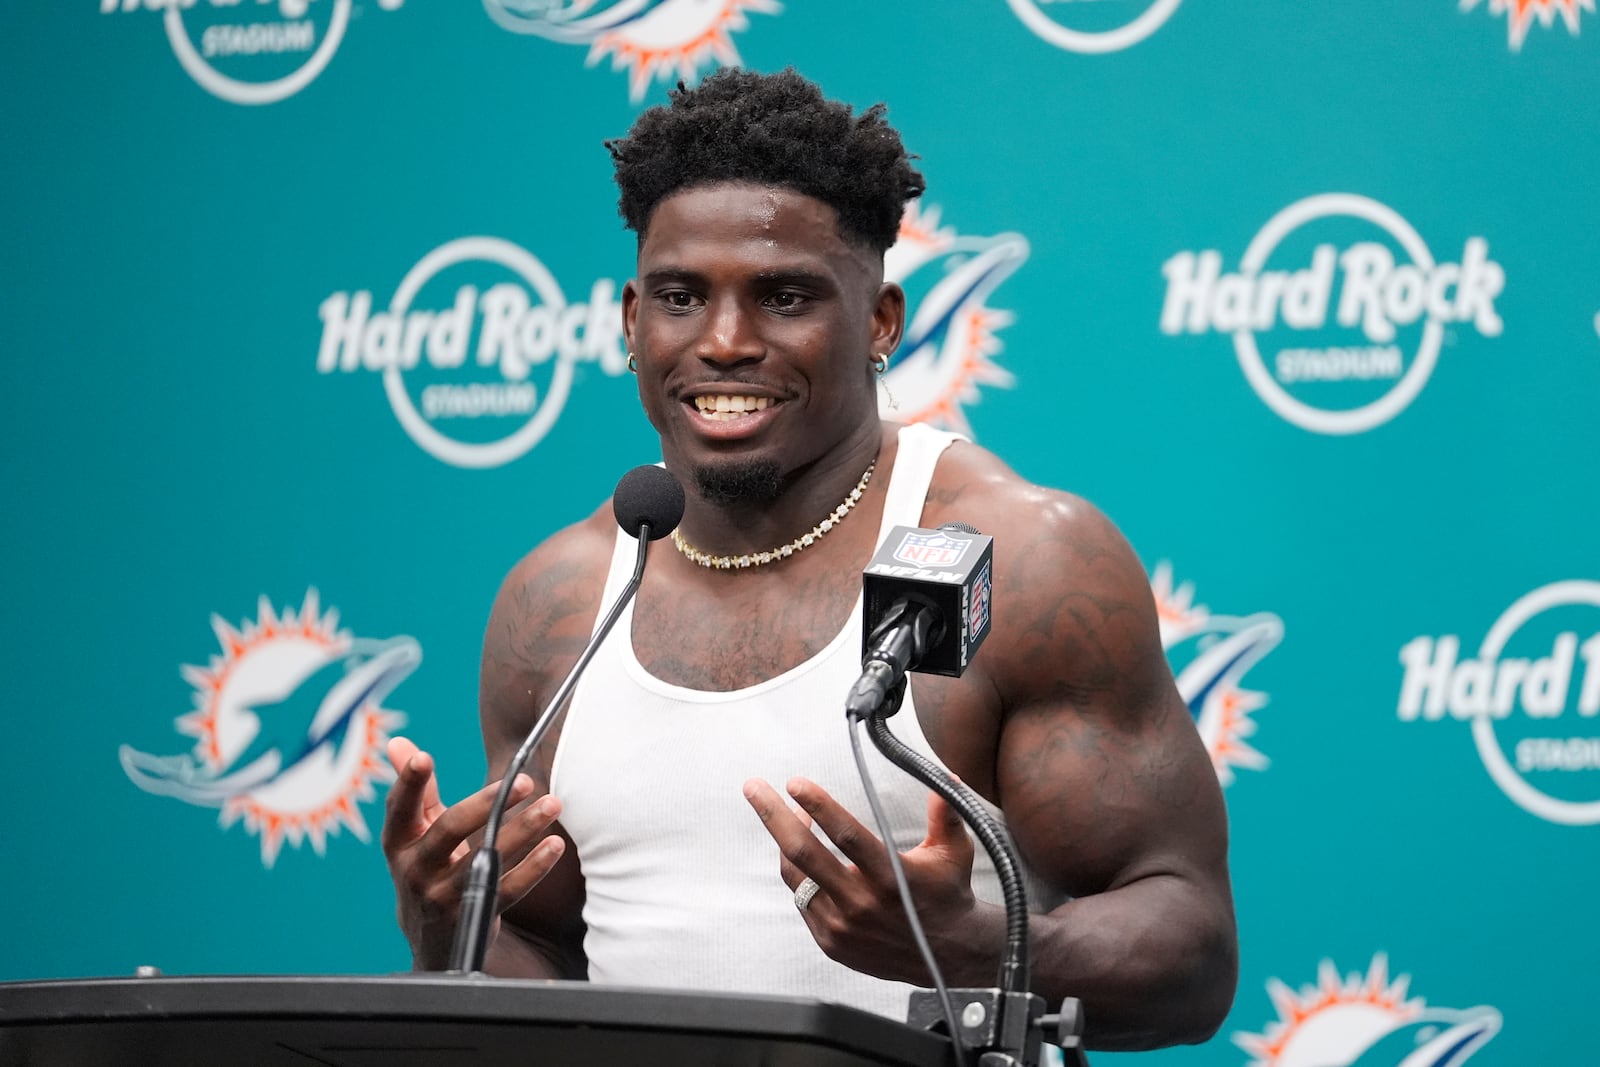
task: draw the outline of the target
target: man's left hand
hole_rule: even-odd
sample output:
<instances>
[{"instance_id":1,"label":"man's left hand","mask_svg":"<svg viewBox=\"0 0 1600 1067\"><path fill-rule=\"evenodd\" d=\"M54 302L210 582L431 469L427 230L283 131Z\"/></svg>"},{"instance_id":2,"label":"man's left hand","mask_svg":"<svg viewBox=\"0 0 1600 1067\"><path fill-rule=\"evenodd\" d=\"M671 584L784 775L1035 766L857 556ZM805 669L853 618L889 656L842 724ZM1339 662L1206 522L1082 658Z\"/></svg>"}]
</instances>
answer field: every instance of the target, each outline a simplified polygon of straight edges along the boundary
<instances>
[{"instance_id":1,"label":"man's left hand","mask_svg":"<svg viewBox=\"0 0 1600 1067\"><path fill-rule=\"evenodd\" d=\"M820 948L831 958L867 975L926 986L932 981L912 939L885 844L821 787L803 777L788 781L787 790L801 809L797 811L767 782L755 778L745 783L744 794L779 847L781 879L793 892L809 877L819 886L800 914ZM958 814L936 795L929 793L927 836L917 847L900 854L917 912L942 969L962 973L975 964L985 968L996 965L1001 939L980 936L993 921L974 921L993 909L977 901L970 888L975 848ZM850 862L841 862L813 831L813 826L824 834ZM989 945L988 952L972 946Z\"/></svg>"}]
</instances>

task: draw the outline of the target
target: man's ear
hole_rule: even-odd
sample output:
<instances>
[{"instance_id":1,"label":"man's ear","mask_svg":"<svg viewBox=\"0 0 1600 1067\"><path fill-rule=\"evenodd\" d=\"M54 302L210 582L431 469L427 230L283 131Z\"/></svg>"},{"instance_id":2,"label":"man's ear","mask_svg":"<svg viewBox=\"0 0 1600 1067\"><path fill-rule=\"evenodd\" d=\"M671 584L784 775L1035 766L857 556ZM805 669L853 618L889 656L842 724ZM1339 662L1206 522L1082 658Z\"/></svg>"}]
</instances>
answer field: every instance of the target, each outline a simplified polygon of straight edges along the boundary
<instances>
[{"instance_id":1,"label":"man's ear","mask_svg":"<svg viewBox=\"0 0 1600 1067\"><path fill-rule=\"evenodd\" d=\"M639 295L636 279L629 279L623 287L621 295L622 325L625 348L629 351L634 351L634 337Z\"/></svg>"},{"instance_id":2,"label":"man's ear","mask_svg":"<svg viewBox=\"0 0 1600 1067\"><path fill-rule=\"evenodd\" d=\"M873 354L886 356L894 351L901 341L905 323L906 297L900 286L893 283L884 283L879 287L874 304L872 330Z\"/></svg>"}]
</instances>

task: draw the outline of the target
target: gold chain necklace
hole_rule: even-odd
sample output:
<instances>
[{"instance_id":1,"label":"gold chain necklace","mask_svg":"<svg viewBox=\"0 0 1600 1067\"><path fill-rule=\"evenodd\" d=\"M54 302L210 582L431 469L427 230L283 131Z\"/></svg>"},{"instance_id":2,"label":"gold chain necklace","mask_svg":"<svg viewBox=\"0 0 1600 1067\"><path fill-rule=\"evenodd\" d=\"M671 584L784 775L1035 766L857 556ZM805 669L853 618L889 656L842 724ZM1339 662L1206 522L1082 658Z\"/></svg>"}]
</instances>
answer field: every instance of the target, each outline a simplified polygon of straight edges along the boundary
<instances>
[{"instance_id":1,"label":"gold chain necklace","mask_svg":"<svg viewBox=\"0 0 1600 1067\"><path fill-rule=\"evenodd\" d=\"M811 545L836 526L859 502L875 468L875 462L870 464L857 484L843 502L825 519L809 532L778 548L758 553L733 556L714 556L703 552L689 544L675 529L671 536L674 544L684 556L703 567L719 569L741 569L773 563L786 558Z\"/></svg>"}]
</instances>

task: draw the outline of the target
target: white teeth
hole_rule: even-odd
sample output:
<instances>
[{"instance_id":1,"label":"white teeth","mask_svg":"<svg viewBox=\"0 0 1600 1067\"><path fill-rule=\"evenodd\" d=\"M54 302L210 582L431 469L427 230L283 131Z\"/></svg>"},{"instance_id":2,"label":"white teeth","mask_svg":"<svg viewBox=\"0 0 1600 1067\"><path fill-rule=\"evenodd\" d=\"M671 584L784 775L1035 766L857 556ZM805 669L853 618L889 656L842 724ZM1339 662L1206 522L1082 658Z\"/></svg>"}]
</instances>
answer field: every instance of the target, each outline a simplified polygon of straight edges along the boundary
<instances>
[{"instance_id":1,"label":"white teeth","mask_svg":"<svg viewBox=\"0 0 1600 1067\"><path fill-rule=\"evenodd\" d=\"M741 417L747 413L761 411L771 406L772 399L765 397L716 395L701 395L694 397L695 405L702 416L715 421L723 421Z\"/></svg>"}]
</instances>

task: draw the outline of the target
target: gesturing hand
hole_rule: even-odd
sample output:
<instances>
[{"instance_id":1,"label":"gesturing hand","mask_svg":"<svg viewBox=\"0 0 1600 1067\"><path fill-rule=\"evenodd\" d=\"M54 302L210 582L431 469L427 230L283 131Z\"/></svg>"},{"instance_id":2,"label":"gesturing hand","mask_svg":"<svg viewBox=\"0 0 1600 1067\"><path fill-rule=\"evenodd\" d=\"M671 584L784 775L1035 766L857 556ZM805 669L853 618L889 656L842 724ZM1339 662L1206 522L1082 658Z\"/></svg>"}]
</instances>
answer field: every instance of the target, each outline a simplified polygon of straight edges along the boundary
<instances>
[{"instance_id":1,"label":"gesturing hand","mask_svg":"<svg viewBox=\"0 0 1600 1067\"><path fill-rule=\"evenodd\" d=\"M792 891L809 877L819 888L799 914L825 955L854 969L881 978L927 985L931 979L911 937L885 844L821 787L803 778L791 779L786 788L802 810L796 813L769 784L756 778L745 783L743 793L780 849L779 874ZM901 857L917 911L942 969L954 968L958 973L994 966L1000 942L982 931L993 922L974 922L988 908L977 901L970 890L974 847L957 813L936 795L929 793L927 837ZM842 863L811 830L814 823L851 863Z\"/></svg>"},{"instance_id":2,"label":"gesturing hand","mask_svg":"<svg viewBox=\"0 0 1600 1067\"><path fill-rule=\"evenodd\" d=\"M388 795L381 842L396 889L398 922L412 949L414 965L418 970L441 970L447 967L472 845L467 840L482 831L494 804L500 782L493 782L451 807L442 804L432 758L404 737L395 737L388 742L387 755L398 776ZM547 795L503 823L498 842L503 859L497 910L503 911L522 898L549 872L564 851L564 840L549 833L560 812L559 801ZM519 803L531 795L535 785L526 775L519 775L510 792L509 803Z\"/></svg>"}]
</instances>

